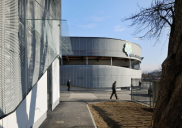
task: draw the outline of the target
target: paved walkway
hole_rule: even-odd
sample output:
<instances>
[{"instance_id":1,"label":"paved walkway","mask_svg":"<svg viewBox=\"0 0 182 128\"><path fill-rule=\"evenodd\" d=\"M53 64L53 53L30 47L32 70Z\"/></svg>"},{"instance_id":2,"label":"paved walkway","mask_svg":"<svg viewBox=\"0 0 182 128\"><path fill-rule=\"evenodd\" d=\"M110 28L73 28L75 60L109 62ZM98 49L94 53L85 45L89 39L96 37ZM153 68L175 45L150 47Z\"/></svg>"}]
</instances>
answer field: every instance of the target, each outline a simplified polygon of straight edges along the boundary
<instances>
[{"instance_id":1,"label":"paved walkway","mask_svg":"<svg viewBox=\"0 0 182 128\"><path fill-rule=\"evenodd\" d=\"M75 91L73 92L61 92L60 95L60 104L55 108L53 112L50 112L47 116L47 118L40 127L41 128L94 128L94 124L92 120L91 116L87 107L87 104L95 102L106 101L111 101L109 98L111 94L111 92L99 92L79 91ZM130 100L131 96L129 95L130 93L130 91L120 91L116 93L118 93L119 101L122 100ZM115 99L115 97L112 98Z\"/></svg>"}]
</instances>

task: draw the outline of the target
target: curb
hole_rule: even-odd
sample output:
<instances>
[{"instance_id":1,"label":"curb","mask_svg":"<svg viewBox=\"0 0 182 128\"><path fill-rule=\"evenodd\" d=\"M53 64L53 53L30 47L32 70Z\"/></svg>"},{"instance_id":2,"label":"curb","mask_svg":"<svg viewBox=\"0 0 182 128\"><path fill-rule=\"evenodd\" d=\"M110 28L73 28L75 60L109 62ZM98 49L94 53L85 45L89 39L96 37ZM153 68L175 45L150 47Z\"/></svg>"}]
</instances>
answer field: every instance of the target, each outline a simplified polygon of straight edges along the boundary
<instances>
[{"instance_id":1,"label":"curb","mask_svg":"<svg viewBox=\"0 0 182 128\"><path fill-rule=\"evenodd\" d=\"M96 124L95 123L94 119L90 110L88 106L88 105L87 103L87 107L89 111L90 115L92 119L92 121L94 125L95 128L97 128Z\"/></svg>"}]
</instances>

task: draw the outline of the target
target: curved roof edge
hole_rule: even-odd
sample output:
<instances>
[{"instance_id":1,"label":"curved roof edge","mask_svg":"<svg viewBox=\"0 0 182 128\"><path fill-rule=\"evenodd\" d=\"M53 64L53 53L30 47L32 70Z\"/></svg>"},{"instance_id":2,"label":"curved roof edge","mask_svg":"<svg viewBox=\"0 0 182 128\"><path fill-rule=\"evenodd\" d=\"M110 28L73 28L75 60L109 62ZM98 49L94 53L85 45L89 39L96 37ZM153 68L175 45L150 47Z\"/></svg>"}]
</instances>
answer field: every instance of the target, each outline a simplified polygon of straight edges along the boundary
<instances>
[{"instance_id":1,"label":"curved roof edge","mask_svg":"<svg viewBox=\"0 0 182 128\"><path fill-rule=\"evenodd\" d=\"M119 39L106 37L90 37L84 36L86 37L82 36L70 36L70 38L100 38L111 39L123 41L126 41L137 45L142 49L140 45L132 42L130 41Z\"/></svg>"}]
</instances>

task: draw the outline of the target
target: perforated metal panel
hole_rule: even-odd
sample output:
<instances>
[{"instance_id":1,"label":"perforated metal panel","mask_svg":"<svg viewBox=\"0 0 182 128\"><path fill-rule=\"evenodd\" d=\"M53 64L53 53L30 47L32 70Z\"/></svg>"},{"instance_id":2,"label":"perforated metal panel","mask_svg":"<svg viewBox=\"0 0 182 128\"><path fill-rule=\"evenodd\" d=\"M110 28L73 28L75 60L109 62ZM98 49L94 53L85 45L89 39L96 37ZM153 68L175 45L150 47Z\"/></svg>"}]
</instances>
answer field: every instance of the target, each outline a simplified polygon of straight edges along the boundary
<instances>
[{"instance_id":1,"label":"perforated metal panel","mask_svg":"<svg viewBox=\"0 0 182 128\"><path fill-rule=\"evenodd\" d=\"M131 85L131 78L141 78L141 70L136 70L120 67L115 66L99 65L62 65L64 66L60 66L60 83L62 84L66 84L67 80L70 79L71 81L71 85L87 88L111 88L113 82L116 81L117 81L117 87L130 87Z\"/></svg>"},{"instance_id":2,"label":"perforated metal panel","mask_svg":"<svg viewBox=\"0 0 182 128\"><path fill-rule=\"evenodd\" d=\"M8 114L14 110L21 102L43 74L58 55L60 56L61 30L61 20L53 20L56 19L61 19L61 0L6 0L1 0L0 5L0 118Z\"/></svg>"},{"instance_id":3,"label":"perforated metal panel","mask_svg":"<svg viewBox=\"0 0 182 128\"><path fill-rule=\"evenodd\" d=\"M132 54L139 56L141 56L141 47L138 45L134 43L127 41L116 39L107 38L93 37L70 37L71 41L72 51L73 53L71 54L63 53L63 56L101 56L114 57L118 57L134 59L141 61L141 60L137 58L129 57L128 56L123 50L125 43L127 43L131 44L132 48Z\"/></svg>"},{"instance_id":4,"label":"perforated metal panel","mask_svg":"<svg viewBox=\"0 0 182 128\"><path fill-rule=\"evenodd\" d=\"M27 8L26 23L27 25L26 31L27 43L27 92L31 90L33 85L34 85L43 74L58 55L60 55L61 27L61 20L53 20L56 19L60 19L60 15L61 9L60 11L61 6L61 2L58 0L30 0L32 1L28 1Z\"/></svg>"},{"instance_id":5,"label":"perforated metal panel","mask_svg":"<svg viewBox=\"0 0 182 128\"><path fill-rule=\"evenodd\" d=\"M0 97L0 116L2 116L12 111L19 103L22 99L23 94L22 91L24 88L22 87L21 74L21 65L23 65L23 60L21 60L21 53L24 51L19 48L23 47L20 42L18 38L19 27L18 6L18 0L13 0L15 1L9 0L4 0L0 2L0 41L0 56L1 60L0 69L0 80L1 78L0 88L1 92Z\"/></svg>"},{"instance_id":6,"label":"perforated metal panel","mask_svg":"<svg viewBox=\"0 0 182 128\"><path fill-rule=\"evenodd\" d=\"M61 33L60 48L60 54L62 57L62 54L71 55L73 55L72 48L73 47L70 40L69 33L68 29L67 22L66 20L61 20Z\"/></svg>"},{"instance_id":7,"label":"perforated metal panel","mask_svg":"<svg viewBox=\"0 0 182 128\"><path fill-rule=\"evenodd\" d=\"M3 22L4 24L4 19L2 18L0 18L0 33L1 31L0 36L0 59L1 57L0 65L3 66L4 66L2 62L4 59L3 55L4 55L3 47L3 43L2 42L4 39L4 33L3 35L4 31L4 28L3 30L4 25ZM3 90L1 89L3 89L2 85L4 84L4 79L3 81L4 77L3 79L4 73L4 71L1 67L0 69L0 74L2 74L2 76L0 78L0 86L1 84L0 89L0 117L3 116L3 109L2 111L3 107L2 109L3 103L3 98L2 100L3 94ZM4 3L2 2L0 2L0 17L3 17L4 13L4 7L3 9Z\"/></svg>"},{"instance_id":8,"label":"perforated metal panel","mask_svg":"<svg viewBox=\"0 0 182 128\"><path fill-rule=\"evenodd\" d=\"M137 78L131 78L131 86L136 87L134 86L139 86L139 82L141 82L141 79Z\"/></svg>"}]
</instances>

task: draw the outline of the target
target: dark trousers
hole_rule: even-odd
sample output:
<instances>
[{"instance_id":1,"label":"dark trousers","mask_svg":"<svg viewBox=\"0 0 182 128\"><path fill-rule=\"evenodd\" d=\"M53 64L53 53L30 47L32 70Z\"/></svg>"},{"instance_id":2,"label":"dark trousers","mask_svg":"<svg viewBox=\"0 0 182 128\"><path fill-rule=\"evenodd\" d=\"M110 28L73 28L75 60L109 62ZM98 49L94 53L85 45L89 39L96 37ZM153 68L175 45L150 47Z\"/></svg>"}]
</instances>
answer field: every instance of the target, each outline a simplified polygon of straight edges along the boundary
<instances>
[{"instance_id":1,"label":"dark trousers","mask_svg":"<svg viewBox=\"0 0 182 128\"><path fill-rule=\"evenodd\" d=\"M70 87L69 85L67 90L70 91Z\"/></svg>"},{"instance_id":2,"label":"dark trousers","mask_svg":"<svg viewBox=\"0 0 182 128\"><path fill-rule=\"evenodd\" d=\"M110 98L111 98L111 100L114 93L117 100L117 95L116 90L113 90Z\"/></svg>"}]
</instances>

